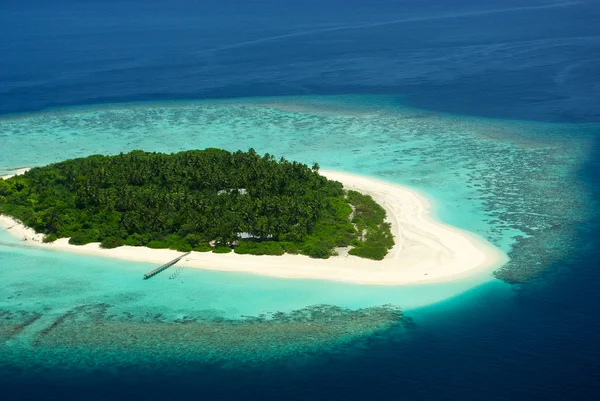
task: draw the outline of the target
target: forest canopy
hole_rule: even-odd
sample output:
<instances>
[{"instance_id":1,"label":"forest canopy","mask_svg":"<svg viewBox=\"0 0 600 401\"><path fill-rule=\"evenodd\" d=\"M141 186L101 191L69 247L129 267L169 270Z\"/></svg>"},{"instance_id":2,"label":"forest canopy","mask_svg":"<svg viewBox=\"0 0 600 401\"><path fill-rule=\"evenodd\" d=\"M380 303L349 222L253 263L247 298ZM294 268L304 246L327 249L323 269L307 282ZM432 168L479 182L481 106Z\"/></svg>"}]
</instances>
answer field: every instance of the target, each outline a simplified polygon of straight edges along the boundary
<instances>
[{"instance_id":1,"label":"forest canopy","mask_svg":"<svg viewBox=\"0 0 600 401\"><path fill-rule=\"evenodd\" d=\"M258 154L253 150L232 152L211 148L170 154L152 153L138 150L114 156L95 155L34 168L24 174L0 181L0 212L12 216L45 236L45 241L51 242L59 238L70 238L69 243L78 245L99 241L105 249L124 245L203 251L267 254L299 253L319 258L328 258L336 247L353 246L351 254L381 260L394 243L389 224L385 222L385 210L370 197L353 191L347 192L339 182L331 181L320 175L318 165L312 166Z\"/></svg>"}]
</instances>

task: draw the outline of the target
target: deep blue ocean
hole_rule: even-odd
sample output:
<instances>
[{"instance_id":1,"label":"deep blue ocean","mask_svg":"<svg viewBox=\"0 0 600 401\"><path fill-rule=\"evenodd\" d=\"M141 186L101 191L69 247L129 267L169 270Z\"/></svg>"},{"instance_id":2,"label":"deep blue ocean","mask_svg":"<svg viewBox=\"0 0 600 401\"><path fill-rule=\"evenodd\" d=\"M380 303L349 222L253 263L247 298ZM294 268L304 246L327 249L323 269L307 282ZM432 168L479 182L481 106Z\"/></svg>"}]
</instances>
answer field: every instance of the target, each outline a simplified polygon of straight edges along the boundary
<instances>
[{"instance_id":1,"label":"deep blue ocean","mask_svg":"<svg viewBox=\"0 0 600 401\"><path fill-rule=\"evenodd\" d=\"M593 127L600 123L600 2L594 0L572 1L532 0L371 0L310 0L295 2L287 0L136 0L57 0L53 1L0 1L0 115L27 115L41 110L106 103L318 95L396 95L409 107L448 115ZM495 291L491 283L430 307L408 313L415 325L409 331L369 337L342 352L331 352L302 361L264 363L253 367L210 364L194 366L174 360L168 373L129 366L113 373L98 369L87 374L52 375L42 368L28 371L0 369L0 400L132 400L268 399L289 400L600 400L600 216L593 209L573 234L574 245L568 254L552 262L536 280ZM591 197L588 206L600 201L600 137L592 136L591 156L575 172ZM24 166L7 165L1 153L9 138L0 136L0 168Z\"/></svg>"}]
</instances>

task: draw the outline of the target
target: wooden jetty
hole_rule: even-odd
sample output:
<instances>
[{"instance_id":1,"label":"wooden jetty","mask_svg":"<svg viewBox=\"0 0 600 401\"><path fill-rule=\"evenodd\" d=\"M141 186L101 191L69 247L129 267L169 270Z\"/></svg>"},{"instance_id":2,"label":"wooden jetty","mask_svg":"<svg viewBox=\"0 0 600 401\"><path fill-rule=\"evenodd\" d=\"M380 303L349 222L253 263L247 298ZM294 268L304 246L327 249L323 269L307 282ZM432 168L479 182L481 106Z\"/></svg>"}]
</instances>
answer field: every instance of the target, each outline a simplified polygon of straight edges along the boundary
<instances>
[{"instance_id":1,"label":"wooden jetty","mask_svg":"<svg viewBox=\"0 0 600 401\"><path fill-rule=\"evenodd\" d=\"M187 252L182 255L159 267L145 274L144 275L144 280L148 279L161 272L165 270L178 262L183 258L190 254L192 252Z\"/></svg>"}]
</instances>

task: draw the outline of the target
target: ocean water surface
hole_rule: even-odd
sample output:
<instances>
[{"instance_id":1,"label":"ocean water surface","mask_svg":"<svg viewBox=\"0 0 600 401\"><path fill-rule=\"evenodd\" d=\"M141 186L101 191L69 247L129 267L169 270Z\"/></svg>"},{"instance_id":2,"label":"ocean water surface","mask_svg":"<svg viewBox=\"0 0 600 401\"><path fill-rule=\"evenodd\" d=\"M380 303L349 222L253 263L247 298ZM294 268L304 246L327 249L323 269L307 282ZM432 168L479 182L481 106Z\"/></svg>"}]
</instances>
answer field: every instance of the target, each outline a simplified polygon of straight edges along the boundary
<instances>
[{"instance_id":1,"label":"ocean water surface","mask_svg":"<svg viewBox=\"0 0 600 401\"><path fill-rule=\"evenodd\" d=\"M0 5L0 173L96 153L113 154L134 149L167 152L209 147L247 149L334 169L367 175L416 188L433 199L437 218L482 236L509 254L509 264L471 279L446 283L398 287L354 285L314 280L291 280L177 267L145 282L140 278L152 265L74 255L33 248L0 231L0 382L4 399L425 399L596 399L600 395L598 258L599 116L600 30L595 22L600 10L595 2L495 1L483 3L460 0L451 5L437 1L315 2L202 2L68 2L7 2Z\"/></svg>"}]
</instances>

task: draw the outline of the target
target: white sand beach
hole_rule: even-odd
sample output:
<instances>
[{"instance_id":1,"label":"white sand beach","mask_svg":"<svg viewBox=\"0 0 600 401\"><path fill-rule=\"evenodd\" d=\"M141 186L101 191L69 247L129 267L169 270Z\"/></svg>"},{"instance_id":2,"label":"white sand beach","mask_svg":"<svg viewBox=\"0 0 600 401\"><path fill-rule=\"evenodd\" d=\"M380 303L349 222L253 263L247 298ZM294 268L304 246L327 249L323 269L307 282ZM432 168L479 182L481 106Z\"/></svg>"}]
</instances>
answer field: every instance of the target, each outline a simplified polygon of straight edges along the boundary
<instances>
[{"instance_id":1,"label":"white sand beach","mask_svg":"<svg viewBox=\"0 0 600 401\"><path fill-rule=\"evenodd\" d=\"M507 262L508 258L502 251L475 234L439 222L430 215L431 206L427 198L408 188L368 177L340 172L321 170L322 175L342 183L346 189L353 189L371 196L386 209L388 220L391 224L396 244L383 261L368 260L343 253L325 260L311 258L301 255L263 256L193 252L178 264L196 268L256 274L286 278L318 279L377 285L404 285L450 281L491 272ZM68 244L68 239L60 239L50 244L44 244L41 236L8 216L0 215L0 227L30 244L47 248L98 256L153 263L160 265L182 254L178 251L126 246L113 249L101 249L98 243L77 246Z\"/></svg>"},{"instance_id":2,"label":"white sand beach","mask_svg":"<svg viewBox=\"0 0 600 401\"><path fill-rule=\"evenodd\" d=\"M11 174L1 175L0 174L0 178L5 179L6 179L10 178L14 176L23 174L31 169L32 168L22 168L18 169L12 170L13 172Z\"/></svg>"}]
</instances>

